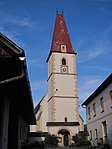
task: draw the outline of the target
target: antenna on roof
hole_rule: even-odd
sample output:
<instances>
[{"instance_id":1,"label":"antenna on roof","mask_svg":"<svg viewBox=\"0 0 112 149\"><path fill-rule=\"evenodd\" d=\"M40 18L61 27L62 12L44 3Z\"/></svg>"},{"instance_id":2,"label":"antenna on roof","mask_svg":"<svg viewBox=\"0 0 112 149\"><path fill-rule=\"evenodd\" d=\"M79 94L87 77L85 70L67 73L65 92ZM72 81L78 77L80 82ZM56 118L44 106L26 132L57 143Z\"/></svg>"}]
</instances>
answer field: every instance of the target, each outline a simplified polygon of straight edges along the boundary
<instances>
[{"instance_id":1,"label":"antenna on roof","mask_svg":"<svg viewBox=\"0 0 112 149\"><path fill-rule=\"evenodd\" d=\"M58 14L58 9L56 9L56 14Z\"/></svg>"},{"instance_id":2,"label":"antenna on roof","mask_svg":"<svg viewBox=\"0 0 112 149\"><path fill-rule=\"evenodd\" d=\"M62 14L64 14L64 10L62 8Z\"/></svg>"}]
</instances>

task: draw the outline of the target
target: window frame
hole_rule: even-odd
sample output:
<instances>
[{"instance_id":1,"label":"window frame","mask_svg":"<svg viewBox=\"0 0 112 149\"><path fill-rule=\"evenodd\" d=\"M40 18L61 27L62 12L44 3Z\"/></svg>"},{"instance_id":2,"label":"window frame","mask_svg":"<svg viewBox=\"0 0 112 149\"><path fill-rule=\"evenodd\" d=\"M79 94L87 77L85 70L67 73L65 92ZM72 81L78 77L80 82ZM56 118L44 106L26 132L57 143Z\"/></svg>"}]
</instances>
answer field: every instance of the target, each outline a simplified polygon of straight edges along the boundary
<instances>
[{"instance_id":1,"label":"window frame","mask_svg":"<svg viewBox=\"0 0 112 149\"><path fill-rule=\"evenodd\" d=\"M104 108L103 97L101 97L100 100L100 109L101 113L104 112Z\"/></svg>"},{"instance_id":2,"label":"window frame","mask_svg":"<svg viewBox=\"0 0 112 149\"><path fill-rule=\"evenodd\" d=\"M64 58L62 58L62 66L66 66L66 59Z\"/></svg>"},{"instance_id":3,"label":"window frame","mask_svg":"<svg viewBox=\"0 0 112 149\"><path fill-rule=\"evenodd\" d=\"M110 97L110 106L112 109L112 91L111 89L109 93Z\"/></svg>"},{"instance_id":4,"label":"window frame","mask_svg":"<svg viewBox=\"0 0 112 149\"><path fill-rule=\"evenodd\" d=\"M90 140L92 140L92 131L90 130L89 132L90 136Z\"/></svg>"},{"instance_id":5,"label":"window frame","mask_svg":"<svg viewBox=\"0 0 112 149\"><path fill-rule=\"evenodd\" d=\"M90 106L89 108L88 106L88 120L92 119L91 118Z\"/></svg>"},{"instance_id":6,"label":"window frame","mask_svg":"<svg viewBox=\"0 0 112 149\"><path fill-rule=\"evenodd\" d=\"M93 103L93 115L95 118L96 114L96 105L97 104Z\"/></svg>"},{"instance_id":7,"label":"window frame","mask_svg":"<svg viewBox=\"0 0 112 149\"><path fill-rule=\"evenodd\" d=\"M98 138L98 132L96 128L95 130L95 140L99 139Z\"/></svg>"}]
</instances>

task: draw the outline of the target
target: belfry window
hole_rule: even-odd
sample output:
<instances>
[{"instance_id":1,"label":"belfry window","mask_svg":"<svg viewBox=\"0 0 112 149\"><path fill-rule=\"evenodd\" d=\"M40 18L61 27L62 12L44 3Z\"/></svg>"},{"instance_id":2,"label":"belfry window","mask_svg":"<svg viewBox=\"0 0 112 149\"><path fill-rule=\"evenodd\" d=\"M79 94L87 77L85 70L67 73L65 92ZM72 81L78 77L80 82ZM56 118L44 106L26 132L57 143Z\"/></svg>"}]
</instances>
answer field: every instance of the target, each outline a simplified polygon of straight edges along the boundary
<instances>
[{"instance_id":1,"label":"belfry window","mask_svg":"<svg viewBox=\"0 0 112 149\"><path fill-rule=\"evenodd\" d=\"M62 60L62 65L66 65L66 61L64 57Z\"/></svg>"}]
</instances>

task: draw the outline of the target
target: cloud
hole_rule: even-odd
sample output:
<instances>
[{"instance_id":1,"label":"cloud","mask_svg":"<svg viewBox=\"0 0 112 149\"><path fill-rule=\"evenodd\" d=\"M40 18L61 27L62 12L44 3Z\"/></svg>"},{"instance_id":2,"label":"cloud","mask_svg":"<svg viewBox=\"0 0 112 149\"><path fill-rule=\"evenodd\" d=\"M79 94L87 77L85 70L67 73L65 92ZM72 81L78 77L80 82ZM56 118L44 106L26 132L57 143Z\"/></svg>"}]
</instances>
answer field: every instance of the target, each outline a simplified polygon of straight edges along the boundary
<instances>
[{"instance_id":1,"label":"cloud","mask_svg":"<svg viewBox=\"0 0 112 149\"><path fill-rule=\"evenodd\" d=\"M102 48L98 47L90 50L87 50L81 53L79 53L80 57L79 55L77 62L80 63L86 62L92 59L94 59L99 56L103 54L105 50ZM80 49L80 51L81 51L81 50Z\"/></svg>"},{"instance_id":2,"label":"cloud","mask_svg":"<svg viewBox=\"0 0 112 149\"><path fill-rule=\"evenodd\" d=\"M20 37L21 33L15 30L9 30L2 26L0 26L0 32L6 36L8 38L14 42L16 43L14 44L16 44L22 48L24 45L26 44L24 42L20 40L19 35ZM22 47L20 46L22 45Z\"/></svg>"},{"instance_id":3,"label":"cloud","mask_svg":"<svg viewBox=\"0 0 112 149\"><path fill-rule=\"evenodd\" d=\"M85 101L83 100L86 100L88 96L91 96L89 95L95 91L95 90L100 84L102 80L102 77L100 76L82 76L84 77L79 77L79 89L78 87L79 94L79 103L83 104L81 103Z\"/></svg>"},{"instance_id":4,"label":"cloud","mask_svg":"<svg viewBox=\"0 0 112 149\"><path fill-rule=\"evenodd\" d=\"M108 16L112 16L112 10L108 9L105 7L101 7L100 10L102 12L106 15Z\"/></svg>"},{"instance_id":5,"label":"cloud","mask_svg":"<svg viewBox=\"0 0 112 149\"><path fill-rule=\"evenodd\" d=\"M42 66L39 62L39 60L37 59L32 59L28 61L28 66L31 67L37 67L40 66L38 67Z\"/></svg>"},{"instance_id":6,"label":"cloud","mask_svg":"<svg viewBox=\"0 0 112 149\"><path fill-rule=\"evenodd\" d=\"M0 15L1 19L0 25L4 26L5 25L11 25L9 24L19 26L21 27L25 27L32 28L36 25L34 25L34 21L28 16L18 16L14 14L7 14L2 12Z\"/></svg>"},{"instance_id":7,"label":"cloud","mask_svg":"<svg viewBox=\"0 0 112 149\"><path fill-rule=\"evenodd\" d=\"M37 80L39 81L32 82L32 89L37 91L43 89L47 88L47 81L45 80Z\"/></svg>"},{"instance_id":8,"label":"cloud","mask_svg":"<svg viewBox=\"0 0 112 149\"><path fill-rule=\"evenodd\" d=\"M110 45L109 44L111 45L112 33L112 25L110 25L103 33L105 43L107 44L105 45ZM109 46L107 46L107 47L108 47Z\"/></svg>"},{"instance_id":9,"label":"cloud","mask_svg":"<svg viewBox=\"0 0 112 149\"><path fill-rule=\"evenodd\" d=\"M89 59L93 59L97 57L98 56L99 56L103 53L103 49L97 48L95 49L90 51L88 54Z\"/></svg>"},{"instance_id":10,"label":"cloud","mask_svg":"<svg viewBox=\"0 0 112 149\"><path fill-rule=\"evenodd\" d=\"M29 18L28 17L24 18L19 19L21 18L17 18L13 17L13 19L11 19L12 23L22 27L31 27L29 28L34 27L33 21Z\"/></svg>"}]
</instances>

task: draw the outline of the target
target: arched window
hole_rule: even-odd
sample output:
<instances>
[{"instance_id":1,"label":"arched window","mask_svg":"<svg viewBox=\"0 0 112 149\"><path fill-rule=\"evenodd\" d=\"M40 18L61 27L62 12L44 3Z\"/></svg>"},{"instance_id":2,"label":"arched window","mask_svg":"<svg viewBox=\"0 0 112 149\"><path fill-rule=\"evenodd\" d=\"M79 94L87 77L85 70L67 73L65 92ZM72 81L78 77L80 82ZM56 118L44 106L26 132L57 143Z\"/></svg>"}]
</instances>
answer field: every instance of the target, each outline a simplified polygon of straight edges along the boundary
<instances>
[{"instance_id":1,"label":"arched window","mask_svg":"<svg viewBox=\"0 0 112 149\"><path fill-rule=\"evenodd\" d=\"M66 61L64 57L62 60L62 65L66 65Z\"/></svg>"},{"instance_id":2,"label":"arched window","mask_svg":"<svg viewBox=\"0 0 112 149\"><path fill-rule=\"evenodd\" d=\"M65 122L67 122L67 117L65 117Z\"/></svg>"}]
</instances>

